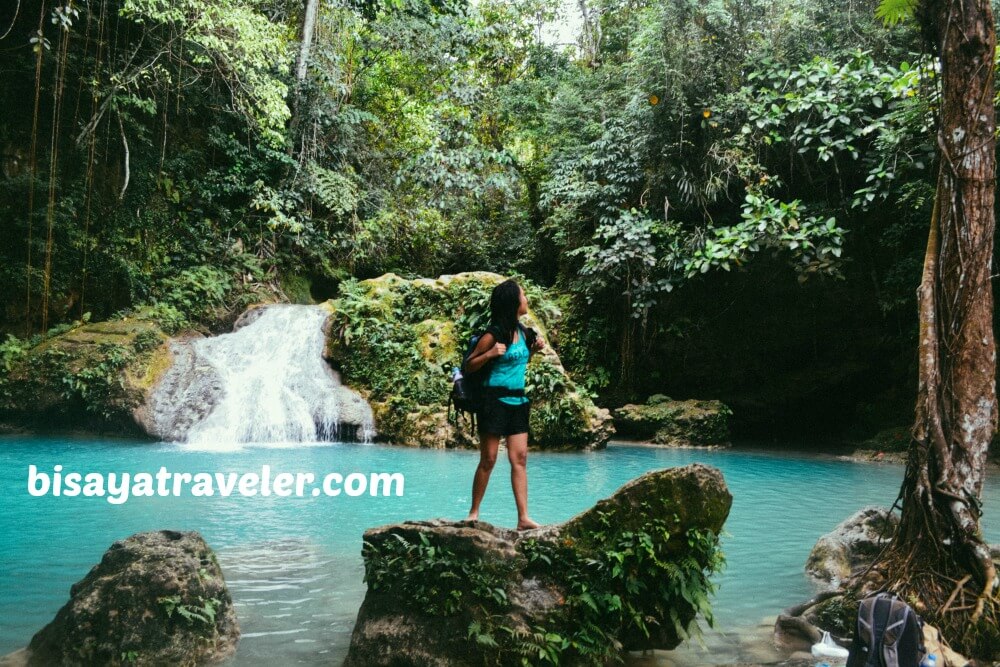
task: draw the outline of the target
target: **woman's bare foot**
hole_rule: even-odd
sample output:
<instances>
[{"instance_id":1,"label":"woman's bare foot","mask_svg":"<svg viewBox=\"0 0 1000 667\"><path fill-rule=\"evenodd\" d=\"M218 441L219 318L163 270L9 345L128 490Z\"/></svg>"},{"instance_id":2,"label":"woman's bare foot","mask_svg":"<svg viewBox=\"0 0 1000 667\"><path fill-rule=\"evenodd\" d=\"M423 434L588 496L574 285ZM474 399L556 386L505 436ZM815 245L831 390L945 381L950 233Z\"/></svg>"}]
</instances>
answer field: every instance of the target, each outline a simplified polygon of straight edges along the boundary
<instances>
[{"instance_id":1,"label":"woman's bare foot","mask_svg":"<svg viewBox=\"0 0 1000 667\"><path fill-rule=\"evenodd\" d=\"M529 518L525 518L518 521L517 530L526 530L535 529L540 527L540 525Z\"/></svg>"},{"instance_id":2,"label":"woman's bare foot","mask_svg":"<svg viewBox=\"0 0 1000 667\"><path fill-rule=\"evenodd\" d=\"M479 516L478 512L470 512L468 516L466 517L465 521L477 521Z\"/></svg>"}]
</instances>

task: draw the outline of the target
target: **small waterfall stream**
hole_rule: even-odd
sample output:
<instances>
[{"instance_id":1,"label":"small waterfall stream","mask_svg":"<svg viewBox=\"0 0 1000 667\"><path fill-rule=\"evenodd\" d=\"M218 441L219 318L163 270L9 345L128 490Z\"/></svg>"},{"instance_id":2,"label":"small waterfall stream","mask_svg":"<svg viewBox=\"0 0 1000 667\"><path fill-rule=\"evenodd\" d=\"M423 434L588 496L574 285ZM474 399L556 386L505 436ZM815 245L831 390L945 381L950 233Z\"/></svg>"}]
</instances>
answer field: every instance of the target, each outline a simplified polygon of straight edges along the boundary
<instances>
[{"instance_id":1,"label":"small waterfall stream","mask_svg":"<svg viewBox=\"0 0 1000 667\"><path fill-rule=\"evenodd\" d=\"M325 342L323 328L328 312L319 306L273 305L248 311L238 320L232 333L174 343L175 362L156 391L150 413L162 438L209 446L227 443L253 442L262 443L330 441L344 439L370 440L374 433L371 409L360 395L340 383L339 378L322 357Z\"/></svg>"}]
</instances>

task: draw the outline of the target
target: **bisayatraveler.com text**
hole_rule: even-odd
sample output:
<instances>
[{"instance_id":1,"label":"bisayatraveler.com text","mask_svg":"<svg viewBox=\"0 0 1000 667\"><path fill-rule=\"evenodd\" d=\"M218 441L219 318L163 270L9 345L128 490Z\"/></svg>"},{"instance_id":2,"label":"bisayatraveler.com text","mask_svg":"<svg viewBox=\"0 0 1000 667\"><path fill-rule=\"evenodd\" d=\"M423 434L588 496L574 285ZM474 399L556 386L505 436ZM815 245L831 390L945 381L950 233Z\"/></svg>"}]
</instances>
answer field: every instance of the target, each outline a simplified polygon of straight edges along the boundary
<instances>
[{"instance_id":1,"label":"bisayatraveler.com text","mask_svg":"<svg viewBox=\"0 0 1000 667\"><path fill-rule=\"evenodd\" d=\"M103 497L111 504L122 504L132 497L176 497L188 495L194 497L233 496L319 497L404 496L405 476L400 472L346 473L331 472L318 475L312 472L273 472L270 465L263 465L259 472L174 472L162 465L157 472L106 472L67 470L57 463L50 471L44 471L31 464L27 471L27 489L30 496L78 497Z\"/></svg>"}]
</instances>

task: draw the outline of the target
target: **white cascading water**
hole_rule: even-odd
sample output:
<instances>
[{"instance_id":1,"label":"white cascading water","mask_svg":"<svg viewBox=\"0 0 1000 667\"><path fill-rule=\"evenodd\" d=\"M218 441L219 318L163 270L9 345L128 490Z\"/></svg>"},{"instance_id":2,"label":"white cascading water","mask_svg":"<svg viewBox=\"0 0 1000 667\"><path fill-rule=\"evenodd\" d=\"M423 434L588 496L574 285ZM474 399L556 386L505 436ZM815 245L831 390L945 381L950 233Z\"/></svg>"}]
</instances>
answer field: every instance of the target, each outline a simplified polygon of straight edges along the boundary
<instances>
[{"instance_id":1,"label":"white cascading water","mask_svg":"<svg viewBox=\"0 0 1000 667\"><path fill-rule=\"evenodd\" d=\"M323 327L328 312L318 306L278 305L264 308L253 321L231 333L192 341L198 364L209 364L221 382L222 394L211 411L187 431L187 442L202 445L241 442L305 442L338 440L342 438L341 425L352 424L352 435L366 442L374 435L372 412L361 397L341 384L322 356L325 341Z\"/></svg>"}]
</instances>

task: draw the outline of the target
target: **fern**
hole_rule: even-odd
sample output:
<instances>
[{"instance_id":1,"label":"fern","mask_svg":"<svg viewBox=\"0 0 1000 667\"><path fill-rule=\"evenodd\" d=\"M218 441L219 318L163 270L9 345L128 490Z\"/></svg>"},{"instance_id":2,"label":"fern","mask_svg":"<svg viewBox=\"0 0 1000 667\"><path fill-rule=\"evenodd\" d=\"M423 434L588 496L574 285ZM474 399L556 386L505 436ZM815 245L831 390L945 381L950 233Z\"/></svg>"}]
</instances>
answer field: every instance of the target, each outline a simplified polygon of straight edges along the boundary
<instances>
[{"instance_id":1,"label":"fern","mask_svg":"<svg viewBox=\"0 0 1000 667\"><path fill-rule=\"evenodd\" d=\"M355 210L359 202L359 194L353 171L348 168L347 174L329 170L315 164L311 165L312 185L311 189L313 193L325 207L337 215L344 215Z\"/></svg>"},{"instance_id":2,"label":"fern","mask_svg":"<svg viewBox=\"0 0 1000 667\"><path fill-rule=\"evenodd\" d=\"M910 18L913 14L916 8L918 0L882 0L876 10L876 17L882 20L885 25L891 27L904 20Z\"/></svg>"}]
</instances>

